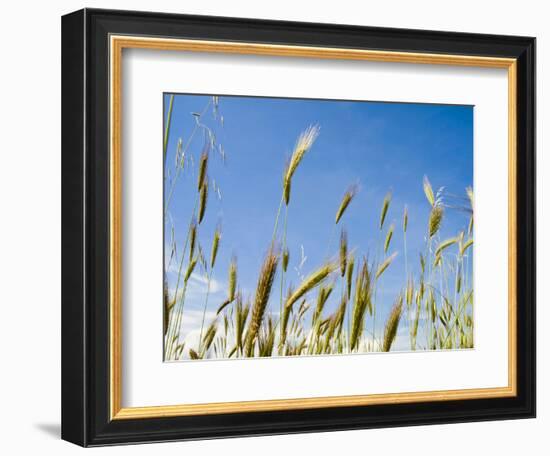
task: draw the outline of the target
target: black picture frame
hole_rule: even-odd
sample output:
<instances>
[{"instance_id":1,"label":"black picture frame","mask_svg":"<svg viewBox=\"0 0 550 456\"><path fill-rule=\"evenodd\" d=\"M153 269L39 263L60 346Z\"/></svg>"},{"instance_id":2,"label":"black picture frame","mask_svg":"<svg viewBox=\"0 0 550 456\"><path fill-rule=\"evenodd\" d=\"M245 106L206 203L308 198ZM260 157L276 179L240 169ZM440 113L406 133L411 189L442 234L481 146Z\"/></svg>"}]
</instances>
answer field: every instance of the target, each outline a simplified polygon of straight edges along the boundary
<instances>
[{"instance_id":1,"label":"black picture frame","mask_svg":"<svg viewBox=\"0 0 550 456\"><path fill-rule=\"evenodd\" d=\"M289 433L312 432L535 417L535 336L535 38L473 34L198 16L89 9L84 9L62 17L62 439L84 446ZM517 219L522 221L517 226L517 393L515 397L323 408L312 409L117 420L110 420L109 345L109 38L112 34L150 36L360 49L515 58L517 62Z\"/></svg>"}]
</instances>

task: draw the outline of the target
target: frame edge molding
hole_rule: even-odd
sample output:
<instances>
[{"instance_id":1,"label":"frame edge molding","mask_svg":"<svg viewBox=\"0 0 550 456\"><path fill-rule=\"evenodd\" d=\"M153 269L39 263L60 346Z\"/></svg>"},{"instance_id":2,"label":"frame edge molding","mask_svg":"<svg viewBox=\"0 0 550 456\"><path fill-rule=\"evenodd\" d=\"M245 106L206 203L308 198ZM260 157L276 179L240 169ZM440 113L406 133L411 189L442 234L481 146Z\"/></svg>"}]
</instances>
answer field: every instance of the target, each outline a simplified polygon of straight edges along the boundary
<instances>
[{"instance_id":1,"label":"frame edge molding","mask_svg":"<svg viewBox=\"0 0 550 456\"><path fill-rule=\"evenodd\" d=\"M370 428L534 417L536 392L535 303L535 235L535 38L505 36L261 20L90 9L85 9L64 16L62 20L62 388L62 438L83 447L128 443ZM346 48L358 50L369 48L381 53L411 50L415 53L442 54L481 57L485 56L516 61L517 104L516 135L508 140L517 144L516 165L517 175L516 239L517 253L516 290L518 302L515 330L517 338L515 384L501 392L508 397L467 400L448 400L377 405L295 409L269 412L255 411L199 415L194 411L184 417L179 410L163 415L161 410L143 410L148 418L130 417L124 408L111 402L112 390L120 399L120 392L111 389L109 350L103 348L110 337L108 300L111 292L103 288L110 277L98 277L105 270L108 276L112 273L103 261L108 255L109 247L95 231L106 229L105 221L112 209L96 194L111 177L101 175L111 167L104 162L110 142L108 131L109 45L109 35L164 37L168 28L176 39L219 42L241 40L270 45Z\"/></svg>"}]
</instances>

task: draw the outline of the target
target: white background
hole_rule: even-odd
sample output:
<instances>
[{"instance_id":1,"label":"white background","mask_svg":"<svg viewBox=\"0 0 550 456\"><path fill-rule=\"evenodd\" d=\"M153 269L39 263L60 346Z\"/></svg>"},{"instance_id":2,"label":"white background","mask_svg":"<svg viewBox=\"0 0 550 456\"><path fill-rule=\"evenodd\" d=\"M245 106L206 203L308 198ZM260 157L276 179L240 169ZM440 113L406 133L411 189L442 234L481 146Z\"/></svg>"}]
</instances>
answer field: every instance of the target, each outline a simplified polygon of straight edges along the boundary
<instances>
[{"instance_id":1,"label":"white background","mask_svg":"<svg viewBox=\"0 0 550 456\"><path fill-rule=\"evenodd\" d=\"M508 160L507 70L373 62L341 61L212 54L180 53L144 50L126 50L123 54L122 156L123 194L123 376L122 403L123 407L390 393L508 386L507 231L500 228L508 224L507 198ZM162 255L163 235L162 218L150 215L162 213L162 169L158 155L150 152L158 148L162 138L162 91L367 100L440 103L474 105L474 187L476 192L475 301L475 349L434 353L426 352L268 359L211 361L187 363L162 363L162 321L158 306L152 305L162 297ZM281 375L292 372L293 381L281 382ZM218 387L222 377L224 388Z\"/></svg>"},{"instance_id":2,"label":"white background","mask_svg":"<svg viewBox=\"0 0 550 456\"><path fill-rule=\"evenodd\" d=\"M440 1L361 2L280 1L275 2L207 0L196 2L89 0L85 3L73 1L39 3L21 2L4 5L0 25L2 58L0 113L0 200L2 204L2 222L0 226L0 333L2 368L0 379L1 429L0 450L7 454L71 454L81 450L59 439L60 363L60 15L84 6L164 11L428 29L453 30L487 33L535 35L538 39L538 81L550 80L548 43L550 39L544 2L468 1L446 4ZM550 229L548 209L542 208L550 190L540 177L550 172L550 163L543 153L543 122L549 115L549 94L540 82L538 88L538 279L538 419L532 420L448 425L423 427L164 444L98 449L94 454L230 454L303 454L332 455L345 449L362 453L422 455L438 454L461 455L466 451L476 454L549 454L547 433L550 426L550 406L548 361L550 349L550 337L542 324L550 320L548 284L550 247L546 234Z\"/></svg>"}]
</instances>

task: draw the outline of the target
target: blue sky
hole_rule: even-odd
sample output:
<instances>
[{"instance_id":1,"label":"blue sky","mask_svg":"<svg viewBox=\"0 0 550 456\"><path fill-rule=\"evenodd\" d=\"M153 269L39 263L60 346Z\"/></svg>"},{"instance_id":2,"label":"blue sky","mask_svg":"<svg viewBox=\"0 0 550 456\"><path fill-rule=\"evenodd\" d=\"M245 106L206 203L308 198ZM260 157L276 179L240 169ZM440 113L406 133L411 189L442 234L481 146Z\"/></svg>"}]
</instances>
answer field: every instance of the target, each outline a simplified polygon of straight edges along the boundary
<instances>
[{"instance_id":1,"label":"blue sky","mask_svg":"<svg viewBox=\"0 0 550 456\"><path fill-rule=\"evenodd\" d=\"M444 186L448 204L461 205L466 186L473 186L473 106L462 106L220 96L217 120L209 108L200 121L211 128L226 155L225 164L219 153L210 154L209 177L220 187L221 201L211 192L205 217L199 231L199 239L208 258L214 229L221 225L222 235L209 302L209 310L214 311L224 299L228 267L232 254L238 259L238 282L245 296L253 293L261 264L270 242L276 213L281 196L283 170L300 133L313 123L319 125L321 134L298 168L293 178L287 237L290 254L289 272L286 281L298 285L300 278L296 269L302 259L302 248L306 259L300 272L305 275L317 268L326 257L328 244L333 230L335 213L345 191L351 184L358 183L360 189L338 226L347 229L350 249L356 249L356 257L364 255L375 256L391 222L396 226L390 252L398 251L398 257L383 276L378 295L381 324L404 282L405 264L403 251L402 218L404 206L408 205L409 225L407 234L409 270L417 276L419 267L418 254L424 247L429 208L422 187L423 176L427 174L435 191ZM189 148L186 167L176 185L170 207L170 216L174 223L176 240L180 250L184 242L196 195L196 171L191 165L190 155L194 158L195 168L204 143L202 134L196 134ZM180 137L185 145L195 125L194 112L202 112L212 97L181 94L175 97L168 145L167 168L173 167L176 146ZM449 208L446 212L441 231L441 239L453 236L468 225L469 217L465 212ZM185 306L189 311L202 309L205 297L204 279L199 270L191 282ZM378 232L378 224L383 197L389 190L393 193L383 233ZM333 236L331 254L337 253L339 231ZM167 276L169 287L174 287L175 274L170 268ZM169 241L171 227L168 222L165 226L166 245ZM278 308L278 290L272 302L274 313ZM325 312L331 312L336 305L333 301ZM165 118L169 95L165 94Z\"/></svg>"}]
</instances>

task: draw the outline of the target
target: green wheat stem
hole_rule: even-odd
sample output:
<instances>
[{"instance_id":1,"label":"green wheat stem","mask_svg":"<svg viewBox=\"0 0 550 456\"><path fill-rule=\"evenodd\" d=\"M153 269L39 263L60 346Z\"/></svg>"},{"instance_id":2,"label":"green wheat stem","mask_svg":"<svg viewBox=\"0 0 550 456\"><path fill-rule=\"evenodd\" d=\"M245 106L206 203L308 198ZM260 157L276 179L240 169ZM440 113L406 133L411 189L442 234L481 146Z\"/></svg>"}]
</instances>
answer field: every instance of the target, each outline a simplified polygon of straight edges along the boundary
<instances>
[{"instance_id":1,"label":"green wheat stem","mask_svg":"<svg viewBox=\"0 0 550 456\"><path fill-rule=\"evenodd\" d=\"M440 309L442 309L445 303L445 296L448 297L450 296L449 289L449 280L448 273L450 266L449 261L448 263L446 259L443 255L441 259L440 272L439 298L440 304ZM439 318L436 318L435 327L436 334L438 334L438 327L440 327L440 322ZM439 340L436 338L436 342Z\"/></svg>"},{"instance_id":2,"label":"green wheat stem","mask_svg":"<svg viewBox=\"0 0 550 456\"><path fill-rule=\"evenodd\" d=\"M201 327L199 339L199 353L202 348L203 340L202 338L206 312L207 309L210 290L211 279L213 274L213 268L211 268L208 276L207 283L207 288L205 300L202 317Z\"/></svg>"},{"instance_id":3,"label":"green wheat stem","mask_svg":"<svg viewBox=\"0 0 550 456\"><path fill-rule=\"evenodd\" d=\"M166 351L166 358L170 360L173 354L173 350L179 340L179 328L181 324L183 307L184 305L185 297L187 286L187 282L185 282L182 292L182 295L174 311L174 315L175 320L170 327L172 331L168 331L166 340L168 345L165 349Z\"/></svg>"},{"instance_id":4,"label":"green wheat stem","mask_svg":"<svg viewBox=\"0 0 550 456\"><path fill-rule=\"evenodd\" d=\"M192 224L193 220L196 216L196 213L199 197L197 194L192 214L190 220L183 251L181 255L180 264L179 262L177 277L176 285L174 293L174 299L176 299L179 286L183 269L183 262L186 256L186 253L189 242Z\"/></svg>"},{"instance_id":5,"label":"green wheat stem","mask_svg":"<svg viewBox=\"0 0 550 456\"><path fill-rule=\"evenodd\" d=\"M271 245L273 246L276 236L280 214L282 207L284 199L284 195L281 195L281 198L279 206L277 212L275 220L273 232L271 241Z\"/></svg>"},{"instance_id":6,"label":"green wheat stem","mask_svg":"<svg viewBox=\"0 0 550 456\"><path fill-rule=\"evenodd\" d=\"M454 290L455 288L454 299L454 307L456 310L458 306L457 301L457 297L464 295L462 289L459 293L458 286L458 279L459 273L462 275L464 267L463 264L463 260L461 256L457 254L457 263L455 279L455 285ZM464 288L464 283L462 279L462 283L461 288ZM458 342L458 330L457 332L457 344Z\"/></svg>"},{"instance_id":7,"label":"green wheat stem","mask_svg":"<svg viewBox=\"0 0 550 456\"><path fill-rule=\"evenodd\" d=\"M372 329L372 351L375 351L375 346L377 342L376 335L376 315L377 301L378 283L378 279L375 279L373 287L372 313L373 318ZM380 254L381 236L382 232L380 228L378 235L377 247L376 260L375 264L377 264L377 270L381 263L379 262Z\"/></svg>"},{"instance_id":8,"label":"green wheat stem","mask_svg":"<svg viewBox=\"0 0 550 456\"><path fill-rule=\"evenodd\" d=\"M470 301L472 292L468 292L468 298L462 301L464 302L455 314L455 316L454 321L455 319L454 325L456 325L459 319L464 311L466 307L468 302ZM448 339L451 332L450 330L449 330L443 342L444 345Z\"/></svg>"},{"instance_id":9,"label":"green wheat stem","mask_svg":"<svg viewBox=\"0 0 550 456\"><path fill-rule=\"evenodd\" d=\"M192 222L194 218L198 203L198 195L197 195L188 228L187 232L186 239L178 268L177 278L176 285L174 293L174 301L177 301L177 297L181 280L182 273L183 267L183 263L186 256L186 253L190 237ZM168 334L172 333L170 339L166 339L170 344L172 339L175 335L174 331L177 330L169 325L169 329L173 329L168 331ZM184 298L187 282L184 285L184 291L182 294L182 299Z\"/></svg>"},{"instance_id":10,"label":"green wheat stem","mask_svg":"<svg viewBox=\"0 0 550 456\"><path fill-rule=\"evenodd\" d=\"M350 317L352 305L351 304L351 299L348 299L348 303L345 310L346 314L347 326L347 336L346 338L344 334L344 341L345 339L348 343L349 348L351 345L350 340L349 342L349 337L351 337L351 326ZM345 282L346 280L345 275L341 277L341 299L344 299L346 293L346 286Z\"/></svg>"},{"instance_id":11,"label":"green wheat stem","mask_svg":"<svg viewBox=\"0 0 550 456\"><path fill-rule=\"evenodd\" d=\"M181 166L178 166L171 186L166 199L164 211L164 215L166 216L171 199L173 195L178 178L181 172ZM186 154L189 148L196 133L200 129L200 124L196 122L194 129L189 137L185 146L182 150L182 154ZM210 106L211 100L209 101L203 110L200 114L200 117L204 115Z\"/></svg>"},{"instance_id":12,"label":"green wheat stem","mask_svg":"<svg viewBox=\"0 0 550 456\"><path fill-rule=\"evenodd\" d=\"M406 231L404 231L403 236L404 249L405 267L405 286L408 287L409 276L408 275L408 257L407 242L407 238ZM407 315L407 321L409 332L410 345L412 350L413 344L413 338L411 326L411 319L410 306L412 306L412 301L410 304L406 301Z\"/></svg>"},{"instance_id":13,"label":"green wheat stem","mask_svg":"<svg viewBox=\"0 0 550 456\"><path fill-rule=\"evenodd\" d=\"M433 276L433 262L435 258L432 255L432 240L428 233L428 260L429 258L428 267L428 280L427 285L431 288L433 288L432 282ZM426 321L427 341L427 345L429 351L432 345L432 325L433 323L430 314L430 309L426 308L426 315L427 319Z\"/></svg>"},{"instance_id":14,"label":"green wheat stem","mask_svg":"<svg viewBox=\"0 0 550 456\"><path fill-rule=\"evenodd\" d=\"M164 155L164 160L166 160L167 150L168 141L170 129L171 127L171 121L173 108L174 96L175 95L171 94L170 97L169 107L168 110L165 130L163 147Z\"/></svg>"},{"instance_id":15,"label":"green wheat stem","mask_svg":"<svg viewBox=\"0 0 550 456\"><path fill-rule=\"evenodd\" d=\"M281 268L280 294L280 307L279 320L282 316L283 312L283 300L284 280L285 272L284 268ZM288 206L285 206L284 226L283 229L283 242L282 251L284 252L286 247L287 233L288 208Z\"/></svg>"}]
</instances>

